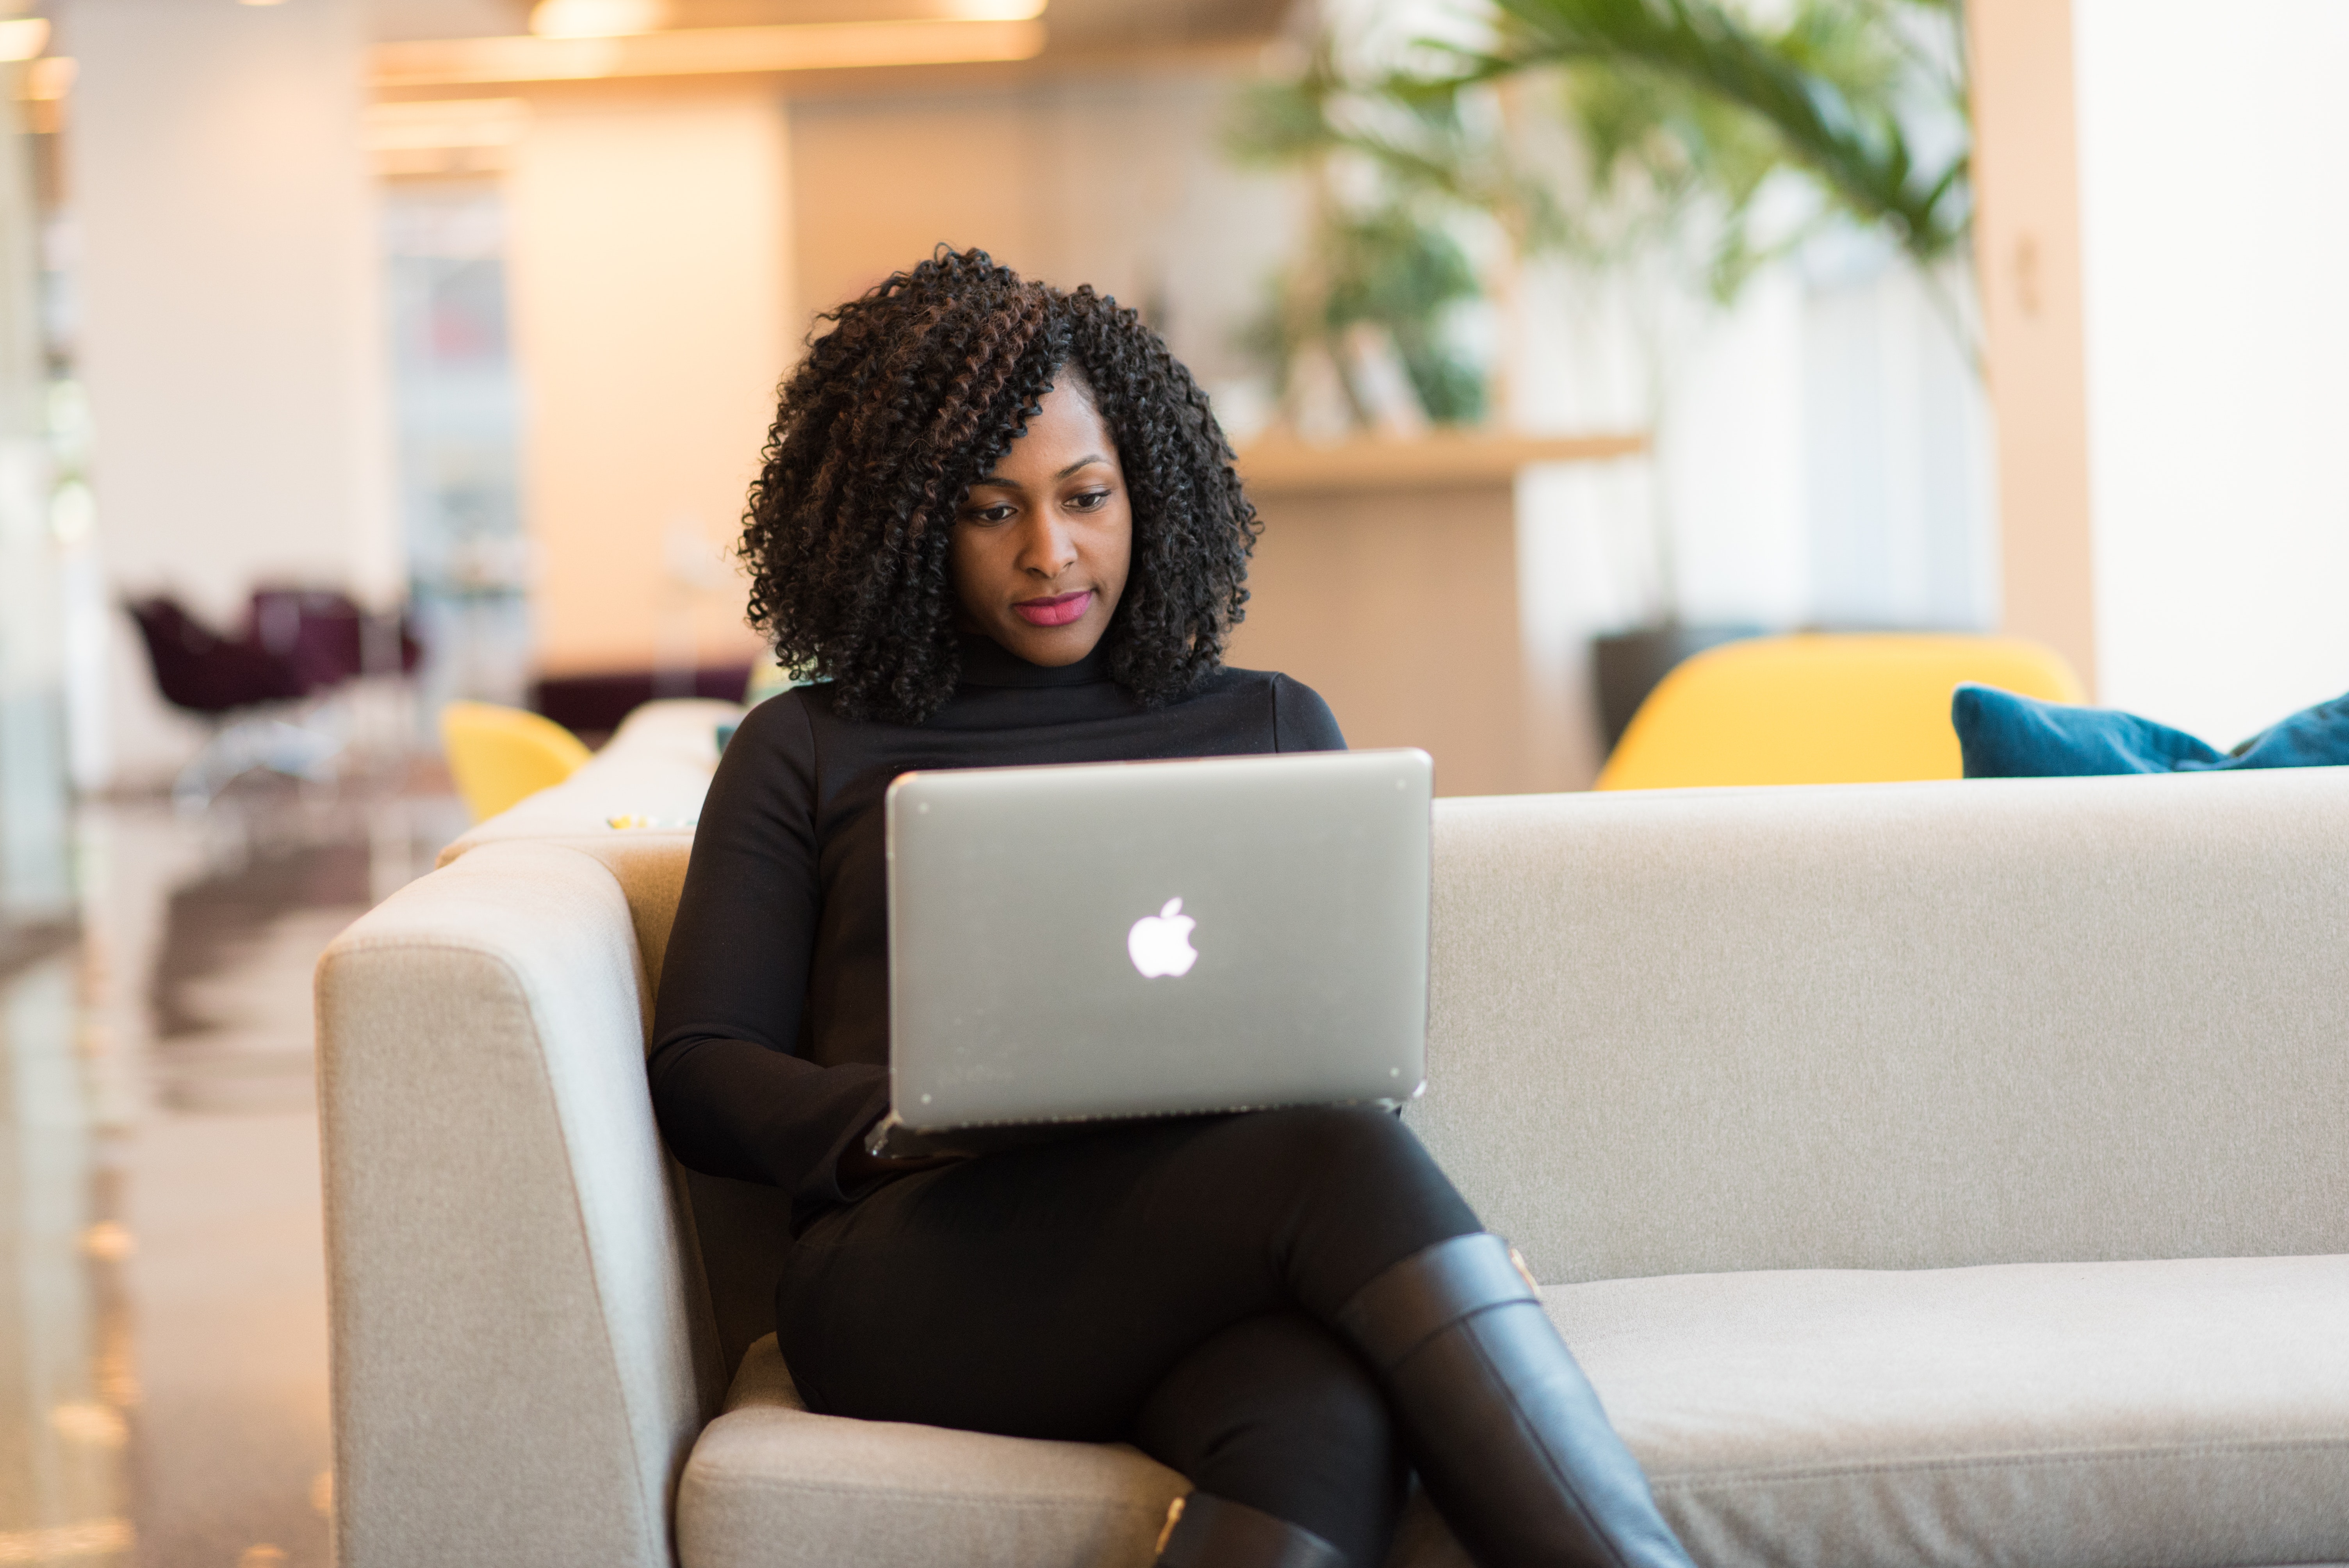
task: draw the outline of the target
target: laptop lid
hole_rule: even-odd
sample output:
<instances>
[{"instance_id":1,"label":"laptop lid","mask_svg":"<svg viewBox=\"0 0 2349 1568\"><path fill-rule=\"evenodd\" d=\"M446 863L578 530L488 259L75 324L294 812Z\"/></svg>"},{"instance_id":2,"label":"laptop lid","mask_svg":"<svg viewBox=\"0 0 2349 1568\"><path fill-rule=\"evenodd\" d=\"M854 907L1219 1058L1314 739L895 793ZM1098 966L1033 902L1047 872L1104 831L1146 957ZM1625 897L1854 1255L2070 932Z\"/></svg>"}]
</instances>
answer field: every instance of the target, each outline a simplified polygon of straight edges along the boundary
<instances>
[{"instance_id":1,"label":"laptop lid","mask_svg":"<svg viewBox=\"0 0 2349 1568\"><path fill-rule=\"evenodd\" d=\"M918 1130L1411 1098L1422 1087L1427 1009L1432 762L1423 750L1376 751L921 772L900 777L886 793L894 1116Z\"/></svg>"}]
</instances>

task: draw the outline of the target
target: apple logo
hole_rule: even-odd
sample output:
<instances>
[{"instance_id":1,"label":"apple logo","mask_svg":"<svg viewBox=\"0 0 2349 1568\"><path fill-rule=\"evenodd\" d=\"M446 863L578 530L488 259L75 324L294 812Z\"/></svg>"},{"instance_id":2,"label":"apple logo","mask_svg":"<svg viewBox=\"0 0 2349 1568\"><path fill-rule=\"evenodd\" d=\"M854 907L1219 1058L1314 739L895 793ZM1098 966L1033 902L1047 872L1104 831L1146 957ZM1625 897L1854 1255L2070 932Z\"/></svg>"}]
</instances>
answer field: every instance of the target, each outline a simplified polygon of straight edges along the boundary
<instances>
[{"instance_id":1,"label":"apple logo","mask_svg":"<svg viewBox=\"0 0 2349 1568\"><path fill-rule=\"evenodd\" d=\"M1138 972L1144 977L1180 977L1192 968L1199 955L1188 940L1196 923L1181 913L1182 900L1178 897L1169 900L1156 916L1145 916L1134 923L1127 937L1128 954Z\"/></svg>"}]
</instances>

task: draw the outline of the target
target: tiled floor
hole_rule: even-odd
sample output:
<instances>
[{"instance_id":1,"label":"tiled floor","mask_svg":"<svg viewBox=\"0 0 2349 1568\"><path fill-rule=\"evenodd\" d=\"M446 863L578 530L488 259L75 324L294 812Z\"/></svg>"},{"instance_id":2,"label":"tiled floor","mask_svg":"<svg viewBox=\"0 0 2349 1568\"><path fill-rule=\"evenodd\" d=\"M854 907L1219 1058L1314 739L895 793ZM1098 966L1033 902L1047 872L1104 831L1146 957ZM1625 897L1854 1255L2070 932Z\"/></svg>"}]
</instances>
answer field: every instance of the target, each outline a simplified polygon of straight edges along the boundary
<instances>
[{"instance_id":1,"label":"tiled floor","mask_svg":"<svg viewBox=\"0 0 2349 1568\"><path fill-rule=\"evenodd\" d=\"M329 1562L326 1320L312 1066L310 968L326 942L372 903L423 871L464 820L453 799L358 785L330 792L250 782L192 820L160 803L87 806L76 823L84 913L79 942L15 958L0 982L0 1564L49 1563L180 1568L303 1568Z\"/></svg>"}]
</instances>

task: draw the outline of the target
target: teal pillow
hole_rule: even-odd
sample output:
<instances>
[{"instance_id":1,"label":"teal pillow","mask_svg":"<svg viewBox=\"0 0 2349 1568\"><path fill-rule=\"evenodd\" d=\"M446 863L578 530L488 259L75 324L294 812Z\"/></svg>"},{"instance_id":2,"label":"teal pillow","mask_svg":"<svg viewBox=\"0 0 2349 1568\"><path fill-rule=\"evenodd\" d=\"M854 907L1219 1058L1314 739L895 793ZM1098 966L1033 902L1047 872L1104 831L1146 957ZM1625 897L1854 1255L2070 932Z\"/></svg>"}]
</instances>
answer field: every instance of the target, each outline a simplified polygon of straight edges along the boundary
<instances>
[{"instance_id":1,"label":"teal pillow","mask_svg":"<svg viewBox=\"0 0 2349 1568\"><path fill-rule=\"evenodd\" d=\"M2067 776L2312 766L2349 765L2349 695L2300 712L2223 754L2194 736L2126 712L2040 701L1995 688L1969 683L1958 686L1952 700L1952 721L1960 739L1966 778Z\"/></svg>"}]
</instances>

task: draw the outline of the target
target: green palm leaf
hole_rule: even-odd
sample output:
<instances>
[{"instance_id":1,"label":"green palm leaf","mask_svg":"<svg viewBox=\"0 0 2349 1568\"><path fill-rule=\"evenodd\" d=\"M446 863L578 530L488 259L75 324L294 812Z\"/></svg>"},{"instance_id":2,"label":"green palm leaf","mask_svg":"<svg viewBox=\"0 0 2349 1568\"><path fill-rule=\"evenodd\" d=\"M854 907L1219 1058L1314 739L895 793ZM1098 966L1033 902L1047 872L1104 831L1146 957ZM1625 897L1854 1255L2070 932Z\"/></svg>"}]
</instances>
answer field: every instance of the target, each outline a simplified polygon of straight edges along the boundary
<instances>
[{"instance_id":1,"label":"green palm leaf","mask_svg":"<svg viewBox=\"0 0 2349 1568\"><path fill-rule=\"evenodd\" d=\"M1925 64L1893 5L1858 0L1808 0L1775 33L1752 26L1713 0L1493 0L1502 24L1491 51L1464 57L1460 74L1411 83L1402 90L1421 97L1540 67L1564 67L1580 86L1580 118L1601 169L1657 130L1671 131L1693 155L1723 163L1733 206L1757 184L1732 134L1699 124L1704 108L1727 109L1765 136L1784 158L1815 176L1837 203L1865 222L1884 224L1912 258L1928 265L1960 249L1966 236L1970 197L1963 137L1936 166L1920 159L1900 109L1905 83ZM1962 115L1962 97L1949 91L1942 101Z\"/></svg>"}]
</instances>

